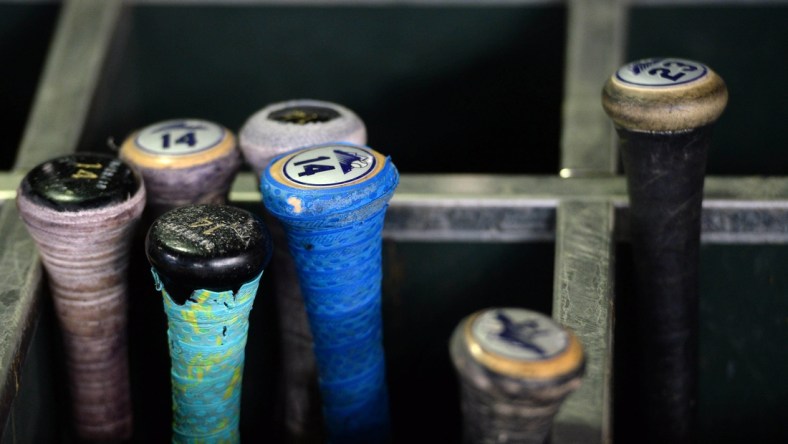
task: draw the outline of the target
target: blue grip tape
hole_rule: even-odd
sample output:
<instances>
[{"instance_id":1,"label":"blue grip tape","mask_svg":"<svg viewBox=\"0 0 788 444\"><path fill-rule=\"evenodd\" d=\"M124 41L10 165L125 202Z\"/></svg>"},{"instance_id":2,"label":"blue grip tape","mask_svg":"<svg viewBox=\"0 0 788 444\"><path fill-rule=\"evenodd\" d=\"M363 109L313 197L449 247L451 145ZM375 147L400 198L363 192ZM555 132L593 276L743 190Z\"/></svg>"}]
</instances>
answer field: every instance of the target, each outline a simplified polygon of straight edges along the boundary
<instances>
[{"instance_id":1,"label":"blue grip tape","mask_svg":"<svg viewBox=\"0 0 788 444\"><path fill-rule=\"evenodd\" d=\"M385 361L382 342L381 289L381 234L386 207L398 183L398 172L388 157L383 167L375 174L365 180L337 187L311 188L292 186L273 177L269 166L261 178L261 189L266 208L283 223L297 270L313 337L328 438L331 443L381 443L389 441L388 395L385 380ZM271 161L271 166L292 152Z\"/></svg>"},{"instance_id":2,"label":"blue grip tape","mask_svg":"<svg viewBox=\"0 0 788 444\"><path fill-rule=\"evenodd\" d=\"M251 281L241 286L236 294L231 290L218 292L206 290L196 290L182 306L173 301L160 281L156 270L152 268L154 279L163 296L165 312L168 318L168 334L171 364L173 415L173 431L172 442L180 444L215 443L235 444L240 442L239 425L241 390L245 348L248 332L248 318L255 298L262 273Z\"/></svg>"}]
</instances>

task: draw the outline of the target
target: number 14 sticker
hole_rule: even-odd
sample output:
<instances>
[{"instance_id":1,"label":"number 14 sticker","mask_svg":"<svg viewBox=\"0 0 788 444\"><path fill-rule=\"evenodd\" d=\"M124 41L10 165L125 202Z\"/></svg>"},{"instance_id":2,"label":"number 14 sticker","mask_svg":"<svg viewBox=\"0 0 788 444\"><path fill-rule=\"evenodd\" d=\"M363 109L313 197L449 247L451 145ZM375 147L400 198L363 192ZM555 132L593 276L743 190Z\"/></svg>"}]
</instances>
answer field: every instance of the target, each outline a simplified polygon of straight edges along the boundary
<instances>
[{"instance_id":1,"label":"number 14 sticker","mask_svg":"<svg viewBox=\"0 0 788 444\"><path fill-rule=\"evenodd\" d=\"M225 134L223 127L208 121L193 119L185 120L171 120L152 125L141 130L136 139L136 143L142 150L159 155L175 156L192 154L213 148L224 140Z\"/></svg>"},{"instance_id":2,"label":"number 14 sticker","mask_svg":"<svg viewBox=\"0 0 788 444\"><path fill-rule=\"evenodd\" d=\"M376 162L374 155L366 150L359 147L339 145L328 145L302 151L291 158L284 166L284 173L286 177L294 182L304 185L321 186L331 186L350 182L358 179L366 175L374 169Z\"/></svg>"}]
</instances>

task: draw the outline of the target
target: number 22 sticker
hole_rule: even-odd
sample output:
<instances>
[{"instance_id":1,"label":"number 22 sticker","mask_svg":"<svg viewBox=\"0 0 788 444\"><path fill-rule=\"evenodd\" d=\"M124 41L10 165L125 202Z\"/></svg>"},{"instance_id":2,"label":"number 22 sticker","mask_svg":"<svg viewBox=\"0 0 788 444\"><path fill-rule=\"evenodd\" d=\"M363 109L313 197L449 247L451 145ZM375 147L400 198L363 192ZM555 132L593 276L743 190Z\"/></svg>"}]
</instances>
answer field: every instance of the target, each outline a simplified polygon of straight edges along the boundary
<instances>
[{"instance_id":1,"label":"number 22 sticker","mask_svg":"<svg viewBox=\"0 0 788 444\"><path fill-rule=\"evenodd\" d=\"M624 66L616 72L616 78L623 82L631 85L660 87L680 85L692 82L705 76L709 69L703 64L687 60L670 58L663 59L662 58L640 60Z\"/></svg>"}]
</instances>

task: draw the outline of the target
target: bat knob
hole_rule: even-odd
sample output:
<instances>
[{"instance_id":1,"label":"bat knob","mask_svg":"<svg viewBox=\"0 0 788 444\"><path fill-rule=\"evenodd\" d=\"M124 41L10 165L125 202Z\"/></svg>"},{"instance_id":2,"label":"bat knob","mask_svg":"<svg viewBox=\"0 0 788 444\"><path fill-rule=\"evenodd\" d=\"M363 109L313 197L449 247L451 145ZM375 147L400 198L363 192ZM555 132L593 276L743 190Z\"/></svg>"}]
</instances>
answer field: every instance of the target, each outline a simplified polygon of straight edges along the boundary
<instances>
[{"instance_id":1,"label":"bat knob","mask_svg":"<svg viewBox=\"0 0 788 444\"><path fill-rule=\"evenodd\" d=\"M261 187L266 208L273 214L291 224L322 224L324 228L344 226L358 222L385 208L399 180L398 172L389 159L372 149L347 143L336 142L313 146L276 158L268 168ZM348 212L356 214L351 218L329 217ZM314 218L320 218L318 223Z\"/></svg>"},{"instance_id":2,"label":"bat knob","mask_svg":"<svg viewBox=\"0 0 788 444\"><path fill-rule=\"evenodd\" d=\"M545 442L550 430L552 420L562 401L579 386L585 363L581 345L574 335L545 315L524 309L512 308L493 308L478 312L464 319L455 330L450 341L450 351L452 360L461 380L465 442Z\"/></svg>"},{"instance_id":3,"label":"bat knob","mask_svg":"<svg viewBox=\"0 0 788 444\"><path fill-rule=\"evenodd\" d=\"M259 276L271 257L272 243L267 230L260 218L242 209L225 205L207 205L203 204L175 208L156 219L150 228L146 240L146 255L172 298L182 304L194 290L201 289L220 291L237 288Z\"/></svg>"},{"instance_id":4,"label":"bat knob","mask_svg":"<svg viewBox=\"0 0 788 444\"><path fill-rule=\"evenodd\" d=\"M176 206L198 203L224 203L233 179L241 163L241 155L232 132L220 125L209 121L193 119L180 119L159 122L143 128L128 136L121 146L119 157L140 171L148 189L148 203L161 209L159 213Z\"/></svg>"},{"instance_id":5,"label":"bat knob","mask_svg":"<svg viewBox=\"0 0 788 444\"><path fill-rule=\"evenodd\" d=\"M626 64L617 70L608 80L603 88L602 101L604 109L617 126L631 131L648 132L676 132L689 130L709 125L716 121L726 106L728 95L724 81L712 70L702 63L678 58L649 58Z\"/></svg>"},{"instance_id":6,"label":"bat knob","mask_svg":"<svg viewBox=\"0 0 788 444\"><path fill-rule=\"evenodd\" d=\"M362 120L351 110L339 104L317 100L301 99L270 104L252 115L246 122L239 133L240 146L245 158L256 173L258 177L273 158L293 149L330 142L346 142L365 146L367 140L366 129Z\"/></svg>"},{"instance_id":7,"label":"bat knob","mask_svg":"<svg viewBox=\"0 0 788 444\"><path fill-rule=\"evenodd\" d=\"M112 206L126 201L141 188L141 179L128 165L108 155L85 153L60 157L41 164L31 170L21 182L20 191L23 196L43 207L59 212L74 212Z\"/></svg>"}]
</instances>

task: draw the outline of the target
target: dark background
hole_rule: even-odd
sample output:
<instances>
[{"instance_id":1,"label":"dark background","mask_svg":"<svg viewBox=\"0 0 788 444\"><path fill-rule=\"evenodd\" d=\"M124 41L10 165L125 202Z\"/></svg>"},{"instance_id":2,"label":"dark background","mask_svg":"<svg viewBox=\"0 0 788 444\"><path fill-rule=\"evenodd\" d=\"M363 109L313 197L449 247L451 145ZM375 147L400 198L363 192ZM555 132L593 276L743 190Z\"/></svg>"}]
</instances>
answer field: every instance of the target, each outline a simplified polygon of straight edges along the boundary
<instances>
[{"instance_id":1,"label":"dark background","mask_svg":"<svg viewBox=\"0 0 788 444\"><path fill-rule=\"evenodd\" d=\"M558 170L566 19L563 7L183 7L135 6L121 25L108 69L79 150L106 151L108 137L118 143L133 130L159 120L180 117L207 118L237 130L252 113L271 102L294 98L314 98L339 102L356 111L368 125L369 145L391 156L402 173L474 172L554 175ZM447 340L457 322L475 309L496 305L519 305L550 313L553 276L553 243L508 244L387 242L384 251L384 304L389 382L396 442L457 442L459 430L456 381L448 359ZM703 442L786 442L788 387L784 377L788 366L788 249L784 246L703 246L702 263L700 416ZM715 69L727 82L731 100L716 129L708 173L715 175L784 175L788 173L788 136L783 129L788 93L784 85L788 50L787 7L727 7L635 8L631 11L626 59L665 55L700 60ZM58 4L0 4L0 103L3 114L0 128L6 136L0 168L10 169L22 133L58 10ZM169 400L164 315L139 247L132 255L131 356L137 419L137 442L160 442L168 438ZM251 443L280 436L272 401L276 380L276 318L265 280L252 316L244 385L242 432ZM34 434L30 442L46 442L64 436L64 394L55 388L60 377L51 315L47 307L31 353L15 413L52 424L51 430L16 431ZM631 322L627 322L628 250L625 244L618 247L616 370L621 383L616 393L616 437L619 442L637 442L637 425L628 422L629 412L639 407L621 387L626 388Z\"/></svg>"}]
</instances>

